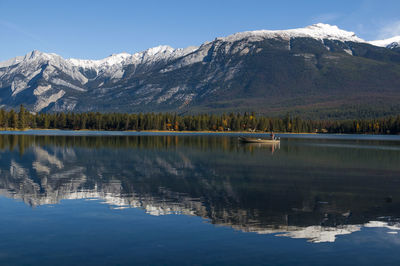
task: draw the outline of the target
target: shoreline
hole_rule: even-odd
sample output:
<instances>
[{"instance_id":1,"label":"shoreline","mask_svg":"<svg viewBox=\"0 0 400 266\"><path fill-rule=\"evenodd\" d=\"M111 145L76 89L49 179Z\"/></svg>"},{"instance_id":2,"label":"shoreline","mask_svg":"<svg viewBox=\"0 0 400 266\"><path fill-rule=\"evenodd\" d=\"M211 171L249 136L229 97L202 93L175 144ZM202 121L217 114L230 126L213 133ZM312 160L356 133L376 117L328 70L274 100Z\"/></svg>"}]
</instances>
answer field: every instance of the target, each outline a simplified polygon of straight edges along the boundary
<instances>
[{"instance_id":1,"label":"shoreline","mask_svg":"<svg viewBox=\"0 0 400 266\"><path fill-rule=\"evenodd\" d=\"M232 131L180 131L158 130L144 130L140 131L130 130L123 131L105 130L93 130L87 129L83 130L57 129L9 129L5 130L0 128L0 135L32 135L41 136L39 135L48 136L138 136L142 135L145 136L159 136L196 135L238 136L243 135L252 136L260 136L264 137L269 136L272 132ZM342 136L345 138L352 138L352 136L359 136L362 138L370 139L379 138L379 136L395 140L397 141L400 134L383 134L361 133L312 133L306 132L302 133L284 132L274 132L275 134L285 138L301 138L314 137L317 139L323 139L325 138L330 139L335 136Z\"/></svg>"},{"instance_id":2,"label":"shoreline","mask_svg":"<svg viewBox=\"0 0 400 266\"><path fill-rule=\"evenodd\" d=\"M260 135L271 134L271 131L264 132L258 131L259 132L247 131L212 131L208 130L200 131L184 131L162 130L139 130L141 131L133 130L104 130L82 129L75 130L71 129L44 129L36 128L34 129L30 128L24 129L20 129L0 128L0 135L4 132L15 132L17 133L42 131L55 132L55 131L60 132L89 132L93 133L97 132L118 133L156 133L179 134L249 134ZM385 136L399 136L400 133L396 134L386 134L364 133L339 133L307 132L286 132L274 131L275 134L296 135L355 135L378 136L378 135Z\"/></svg>"},{"instance_id":3,"label":"shoreline","mask_svg":"<svg viewBox=\"0 0 400 266\"><path fill-rule=\"evenodd\" d=\"M159 133L188 134L192 133L197 134L203 133L208 134L271 134L271 132L265 132L257 131L259 132L247 131L211 131L207 130L201 131L182 131L160 130L139 130L141 131L133 130L101 130L81 129L77 130L69 129L38 129L40 128L34 129L30 128L26 129L6 129L0 128L0 132L16 132L39 131L47 131L52 132L50 131L69 132L111 132L109 133L116 132L121 133L125 132L134 133ZM297 133L289 132L279 132L275 131L274 134L308 134L313 135L324 134L328 133L319 133L301 132Z\"/></svg>"}]
</instances>

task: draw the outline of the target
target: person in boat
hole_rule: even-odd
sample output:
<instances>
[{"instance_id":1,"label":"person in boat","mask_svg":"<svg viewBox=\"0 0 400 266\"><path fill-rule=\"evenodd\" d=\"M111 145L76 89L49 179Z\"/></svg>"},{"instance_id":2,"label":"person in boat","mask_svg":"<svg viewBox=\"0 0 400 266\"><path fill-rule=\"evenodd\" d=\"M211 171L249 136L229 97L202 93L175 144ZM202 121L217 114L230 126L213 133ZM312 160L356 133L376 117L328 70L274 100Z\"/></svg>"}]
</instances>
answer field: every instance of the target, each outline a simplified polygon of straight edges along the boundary
<instances>
[{"instance_id":1,"label":"person in boat","mask_svg":"<svg viewBox=\"0 0 400 266\"><path fill-rule=\"evenodd\" d=\"M274 140L275 140L275 135L273 131L272 131L270 135L271 139Z\"/></svg>"}]
</instances>

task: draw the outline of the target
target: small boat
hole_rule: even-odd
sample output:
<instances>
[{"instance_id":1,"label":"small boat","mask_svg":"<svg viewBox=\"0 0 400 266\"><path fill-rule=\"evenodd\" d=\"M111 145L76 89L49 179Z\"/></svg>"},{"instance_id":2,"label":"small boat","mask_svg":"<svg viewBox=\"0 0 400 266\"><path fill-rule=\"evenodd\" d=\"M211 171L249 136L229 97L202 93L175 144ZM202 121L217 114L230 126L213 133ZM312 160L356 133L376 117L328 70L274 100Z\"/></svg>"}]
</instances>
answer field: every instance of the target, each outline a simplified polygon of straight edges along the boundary
<instances>
[{"instance_id":1,"label":"small boat","mask_svg":"<svg viewBox=\"0 0 400 266\"><path fill-rule=\"evenodd\" d=\"M244 143L254 143L271 144L276 144L280 143L280 139L278 138L273 139L269 139L253 138L239 137L238 140Z\"/></svg>"}]
</instances>

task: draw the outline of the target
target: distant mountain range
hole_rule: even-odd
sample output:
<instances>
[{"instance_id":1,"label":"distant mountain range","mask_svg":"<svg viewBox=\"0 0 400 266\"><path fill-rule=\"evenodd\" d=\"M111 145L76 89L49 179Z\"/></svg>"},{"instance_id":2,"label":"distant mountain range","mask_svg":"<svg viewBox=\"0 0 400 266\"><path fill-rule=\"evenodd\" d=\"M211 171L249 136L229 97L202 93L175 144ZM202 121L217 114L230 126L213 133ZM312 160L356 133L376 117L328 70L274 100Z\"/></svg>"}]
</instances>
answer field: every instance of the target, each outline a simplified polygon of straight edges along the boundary
<instances>
[{"instance_id":1,"label":"distant mountain range","mask_svg":"<svg viewBox=\"0 0 400 266\"><path fill-rule=\"evenodd\" d=\"M307 118L358 118L400 114L400 36L385 40L367 42L350 32L325 24L316 24L305 28L277 31L260 30L238 33L209 42L205 42L201 46L182 49L174 49L168 46L160 46L135 54L120 53L100 60L65 59L58 55L36 51L0 63L0 107L8 109L24 104L32 112L51 112L64 111L85 112L89 111L112 112L145 112L212 113L253 111L260 114L275 116L289 113Z\"/></svg>"}]
</instances>

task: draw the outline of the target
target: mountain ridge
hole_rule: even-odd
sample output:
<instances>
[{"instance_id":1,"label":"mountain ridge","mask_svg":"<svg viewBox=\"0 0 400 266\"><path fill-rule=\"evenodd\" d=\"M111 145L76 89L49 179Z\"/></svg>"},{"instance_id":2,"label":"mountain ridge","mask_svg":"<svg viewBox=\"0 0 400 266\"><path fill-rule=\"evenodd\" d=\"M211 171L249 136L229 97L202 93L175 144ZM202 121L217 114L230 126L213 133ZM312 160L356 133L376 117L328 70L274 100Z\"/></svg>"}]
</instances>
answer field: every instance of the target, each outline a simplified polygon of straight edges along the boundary
<instances>
[{"instance_id":1,"label":"mountain ridge","mask_svg":"<svg viewBox=\"0 0 400 266\"><path fill-rule=\"evenodd\" d=\"M223 37L216 37L215 40L228 41L234 41L249 37L262 37L266 38L287 37L308 37L326 39L330 39L371 43L380 41L370 41L368 42L356 36L354 32L350 32L339 29L338 26L320 23L318 23L306 27L286 30L259 30L239 32ZM174 48L168 45L159 45L136 53L130 54L125 52L117 53L101 59L96 60L71 58L63 58L63 59L72 63L73 65L81 67L91 67L91 65L99 65L102 63L108 63L113 60L115 64L121 62L114 59L121 58L125 59L132 57L138 57L147 54L154 55L160 53L182 51L184 56L186 55L185 51L192 52L202 46L191 46L184 48ZM53 53L46 53L38 50L34 50L23 56L19 56L0 62L0 67L5 67L17 64L25 58L29 57L38 53L41 53L47 56L52 55L61 57L60 55ZM211 42L205 42L201 45L205 45Z\"/></svg>"},{"instance_id":2,"label":"mountain ridge","mask_svg":"<svg viewBox=\"0 0 400 266\"><path fill-rule=\"evenodd\" d=\"M365 102L363 98L374 97L381 101L400 98L398 79L400 71L400 54L395 46L386 48L376 46L358 37L352 32L344 31L335 26L320 23L303 28L279 31L263 30L237 33L206 42L199 46L175 49L165 45L154 47L135 54L121 53L97 60L66 59L56 54L33 51L24 56L16 57L0 63L0 107L13 108L23 103L32 112L59 111L146 112L151 111L197 112L254 111L276 115L286 112L293 112L306 116L314 116L322 108L327 116L332 112L334 116L340 112L328 108L336 108L349 109L348 102L344 103L337 97L346 90L352 93L349 99L360 96L361 110L368 110L371 102ZM377 116L398 111L392 102L389 106L378 106ZM374 79L375 71L383 74ZM386 81L381 81L381 77L385 77Z\"/></svg>"}]
</instances>

